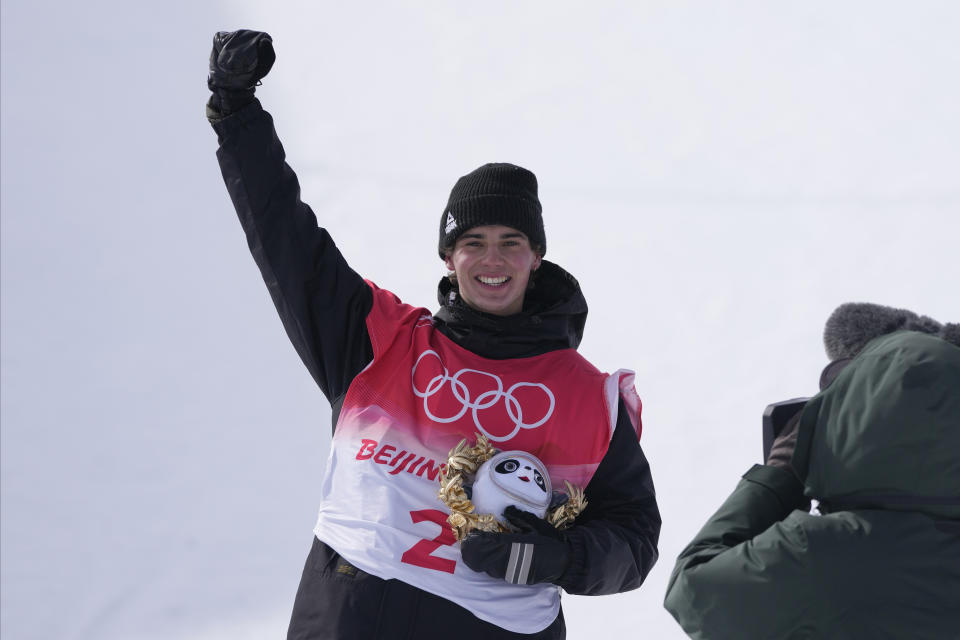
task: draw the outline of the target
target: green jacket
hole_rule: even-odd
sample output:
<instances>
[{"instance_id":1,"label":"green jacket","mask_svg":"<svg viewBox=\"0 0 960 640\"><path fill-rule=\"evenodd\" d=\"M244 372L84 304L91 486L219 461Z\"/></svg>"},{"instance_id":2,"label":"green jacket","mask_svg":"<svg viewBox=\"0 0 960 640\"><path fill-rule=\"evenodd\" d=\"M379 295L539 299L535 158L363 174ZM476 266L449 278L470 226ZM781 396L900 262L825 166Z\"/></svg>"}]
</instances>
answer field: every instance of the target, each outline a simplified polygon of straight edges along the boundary
<instances>
[{"instance_id":1,"label":"green jacket","mask_svg":"<svg viewBox=\"0 0 960 640\"><path fill-rule=\"evenodd\" d=\"M826 390L811 399L801 416L793 465L806 480L805 487L786 469L757 465L746 473L732 494L680 555L668 585L665 606L691 637L708 639L826 638L849 639L960 639L960 349L938 338L904 330L872 340ZM819 500L822 516L801 511L805 496Z\"/></svg>"}]
</instances>

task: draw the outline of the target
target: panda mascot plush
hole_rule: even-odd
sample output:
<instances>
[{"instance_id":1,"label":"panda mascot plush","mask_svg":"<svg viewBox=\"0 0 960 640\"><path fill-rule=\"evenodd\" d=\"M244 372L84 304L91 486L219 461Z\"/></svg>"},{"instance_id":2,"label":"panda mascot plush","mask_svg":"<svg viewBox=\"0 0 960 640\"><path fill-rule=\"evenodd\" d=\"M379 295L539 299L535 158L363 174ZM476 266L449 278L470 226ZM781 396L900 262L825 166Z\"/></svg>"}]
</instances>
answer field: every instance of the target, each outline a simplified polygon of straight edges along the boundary
<instances>
[{"instance_id":1,"label":"panda mascot plush","mask_svg":"<svg viewBox=\"0 0 960 640\"><path fill-rule=\"evenodd\" d=\"M497 451L484 435L476 434L476 445L470 447L464 439L450 453L446 467L440 474L440 489L437 495L451 510L448 520L458 540L462 540L472 530L502 532L511 530L512 526L501 518L506 507L513 506L536 515L559 529L568 528L587 505L582 489L566 482L566 492L554 490L546 467L535 455L522 451Z\"/></svg>"}]
</instances>

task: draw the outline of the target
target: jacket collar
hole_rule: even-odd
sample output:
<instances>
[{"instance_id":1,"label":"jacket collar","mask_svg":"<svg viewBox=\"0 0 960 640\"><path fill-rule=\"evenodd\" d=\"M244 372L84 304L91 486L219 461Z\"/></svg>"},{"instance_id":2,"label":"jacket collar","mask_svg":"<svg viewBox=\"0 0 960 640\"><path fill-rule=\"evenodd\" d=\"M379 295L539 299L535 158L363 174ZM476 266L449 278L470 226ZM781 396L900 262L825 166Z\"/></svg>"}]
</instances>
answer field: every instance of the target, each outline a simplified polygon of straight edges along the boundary
<instances>
[{"instance_id":1,"label":"jacket collar","mask_svg":"<svg viewBox=\"0 0 960 640\"><path fill-rule=\"evenodd\" d=\"M533 280L534 285L526 294L523 311L512 316L497 316L473 309L463 302L457 289L445 278L439 282L438 297L441 307L435 315L438 330L462 347L485 358L500 359L529 357L560 349L577 348L581 340L588 311L586 301L575 278L556 264L543 260Z\"/></svg>"}]
</instances>

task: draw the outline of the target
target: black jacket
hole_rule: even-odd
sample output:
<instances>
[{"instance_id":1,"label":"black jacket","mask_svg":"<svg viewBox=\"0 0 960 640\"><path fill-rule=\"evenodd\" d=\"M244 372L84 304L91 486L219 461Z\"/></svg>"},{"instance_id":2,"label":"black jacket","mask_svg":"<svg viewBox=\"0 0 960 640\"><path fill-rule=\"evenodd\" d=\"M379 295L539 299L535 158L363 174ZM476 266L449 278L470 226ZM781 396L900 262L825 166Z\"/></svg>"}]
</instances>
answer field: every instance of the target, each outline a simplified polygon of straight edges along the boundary
<instances>
[{"instance_id":1,"label":"black jacket","mask_svg":"<svg viewBox=\"0 0 960 640\"><path fill-rule=\"evenodd\" d=\"M372 292L364 280L349 267L326 230L318 227L315 215L301 199L298 180L286 161L270 115L256 102L214 125L220 140L218 158L227 187L245 231L249 245L293 345L332 406L334 426L350 382L373 358L364 320L372 305ZM290 626L289 638L430 638L451 633L460 638L564 638L563 612L549 628L532 636L511 633L478 619L461 607L396 580L382 580L350 566L325 544L316 539L305 567ZM658 557L657 545L661 523L649 467L622 403L610 448L585 491L589 505L567 534L571 544L571 564L557 583L571 594L602 595L638 588ZM439 287L441 307L435 316L438 329L455 342L481 356L496 359L524 357L579 345L588 308L576 280L556 265L544 261L522 313L508 317L488 316L461 303L445 279Z\"/></svg>"}]
</instances>

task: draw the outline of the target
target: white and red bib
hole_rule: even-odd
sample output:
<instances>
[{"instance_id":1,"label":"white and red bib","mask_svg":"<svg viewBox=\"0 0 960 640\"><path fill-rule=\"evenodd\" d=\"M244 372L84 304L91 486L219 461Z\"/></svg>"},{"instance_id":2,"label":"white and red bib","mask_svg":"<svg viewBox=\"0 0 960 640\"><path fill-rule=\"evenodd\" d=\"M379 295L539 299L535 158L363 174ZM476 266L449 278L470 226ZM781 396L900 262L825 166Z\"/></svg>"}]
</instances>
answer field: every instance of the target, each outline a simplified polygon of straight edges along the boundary
<instances>
[{"instance_id":1,"label":"white and red bib","mask_svg":"<svg viewBox=\"0 0 960 640\"><path fill-rule=\"evenodd\" d=\"M470 570L461 560L459 546L446 521L449 511L437 496L438 476L451 450L463 437L472 442L476 433L484 433L498 450L527 450L545 463L555 488L562 488L564 479L585 488L607 450L617 417L617 399L622 396L639 434L640 401L633 387L633 372L622 370L611 376L597 370L572 348L527 358L500 360L484 359L462 348L434 328L429 311L403 304L392 294L371 284L374 302L366 322L375 358L351 383L339 417L322 486L322 500L315 535L361 570L385 579L395 578L454 602L472 611L477 617L514 632L535 633L551 624L559 611L559 588L553 585L513 585Z\"/></svg>"}]
</instances>

